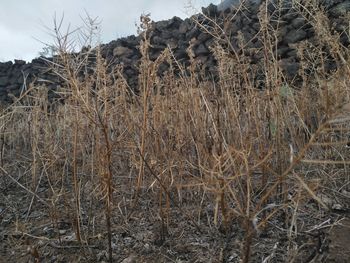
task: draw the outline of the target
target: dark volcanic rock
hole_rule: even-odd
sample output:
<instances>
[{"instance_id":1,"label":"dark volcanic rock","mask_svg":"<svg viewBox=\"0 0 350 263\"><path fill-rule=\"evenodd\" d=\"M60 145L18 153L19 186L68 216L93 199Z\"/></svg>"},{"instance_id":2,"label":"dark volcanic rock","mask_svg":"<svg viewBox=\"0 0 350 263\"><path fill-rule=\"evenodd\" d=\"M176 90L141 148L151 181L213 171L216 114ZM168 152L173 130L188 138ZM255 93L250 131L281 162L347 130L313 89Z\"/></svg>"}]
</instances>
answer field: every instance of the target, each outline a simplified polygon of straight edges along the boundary
<instances>
[{"instance_id":1,"label":"dark volcanic rock","mask_svg":"<svg viewBox=\"0 0 350 263\"><path fill-rule=\"evenodd\" d=\"M178 31L181 34L186 34L190 28L191 26L190 20L188 19L185 20L181 23L179 28Z\"/></svg>"},{"instance_id":2,"label":"dark volcanic rock","mask_svg":"<svg viewBox=\"0 0 350 263\"><path fill-rule=\"evenodd\" d=\"M14 64L18 66L21 66L26 64L26 62L22 60L19 60L15 59L14 61L15 63Z\"/></svg>"},{"instance_id":3,"label":"dark volcanic rock","mask_svg":"<svg viewBox=\"0 0 350 263\"><path fill-rule=\"evenodd\" d=\"M217 16L218 12L218 9L216 5L212 4L209 5L209 6L205 8L203 6L202 11L202 12L205 16L206 15L210 17L214 17Z\"/></svg>"},{"instance_id":4,"label":"dark volcanic rock","mask_svg":"<svg viewBox=\"0 0 350 263\"><path fill-rule=\"evenodd\" d=\"M296 29L298 29L306 25L306 20L302 17L297 17L291 21L291 25Z\"/></svg>"},{"instance_id":5,"label":"dark volcanic rock","mask_svg":"<svg viewBox=\"0 0 350 263\"><path fill-rule=\"evenodd\" d=\"M0 77L0 86L4 86L8 84L9 84L9 80L7 76L2 76L4 77Z\"/></svg>"},{"instance_id":6,"label":"dark volcanic rock","mask_svg":"<svg viewBox=\"0 0 350 263\"><path fill-rule=\"evenodd\" d=\"M292 60L294 59L283 59L280 61L280 65L282 69L283 69L285 73L288 78L291 78L297 75L298 71L300 66L298 62Z\"/></svg>"},{"instance_id":7,"label":"dark volcanic rock","mask_svg":"<svg viewBox=\"0 0 350 263\"><path fill-rule=\"evenodd\" d=\"M302 29L293 29L286 33L286 34L284 38L284 42L287 44L291 43L295 43L299 41L303 40L307 37L307 33Z\"/></svg>"},{"instance_id":8,"label":"dark volcanic rock","mask_svg":"<svg viewBox=\"0 0 350 263\"><path fill-rule=\"evenodd\" d=\"M195 48L194 52L196 56L207 55L209 52L210 51L206 48L204 44L200 44L197 48Z\"/></svg>"},{"instance_id":9,"label":"dark volcanic rock","mask_svg":"<svg viewBox=\"0 0 350 263\"><path fill-rule=\"evenodd\" d=\"M149 33L150 41L149 58L154 61L160 56L164 50L169 47L172 51L175 58L183 66L189 66L189 56L186 52L191 52L196 63L202 65L208 75L215 80L217 76L216 59L211 52L212 48L218 43L225 49L228 55L246 55L246 61L257 67L259 72L264 70L262 60L268 59L261 40L265 33L261 31L260 20L260 12L269 12L263 16L271 17L268 25L270 32L277 32L276 54L281 68L288 79L293 79L299 74L300 66L300 59L294 46L301 41L309 41L313 44L317 43L314 29L311 24L307 22L307 15L300 13L300 6L293 4L293 0L269 0L266 6L265 1L255 0L248 0L244 9L230 11L230 7L223 11L219 11L225 5L216 6L212 4L202 10L203 14L198 14L184 20L177 17L157 22L150 23L152 29ZM57 61L57 58L41 58L33 59L31 63L20 60L9 62L0 63L0 100L8 100L7 94L19 94L23 85L35 80L38 84L49 83L49 89L54 91L56 86L64 86L64 82L47 69L48 62ZM115 40L101 46L101 53L108 63L110 72L116 67L123 67L122 72L131 88L137 89L139 60L141 56L139 49L140 41L143 37L142 33L138 36L129 36ZM347 47L350 43L349 36L349 22L345 15L350 11L350 0L320 0L316 3L322 8L326 10L331 30L339 34L341 44ZM324 61L326 70L332 70L336 69L335 61ZM161 74L169 68L168 64L162 63L158 72ZM225 4L238 3L238 0L227 0ZM96 62L93 57L88 61L92 65ZM265 6L259 6L260 1ZM220 29L214 26L218 24ZM277 10L280 6L283 9ZM191 46L191 50L187 49Z\"/></svg>"},{"instance_id":10,"label":"dark volcanic rock","mask_svg":"<svg viewBox=\"0 0 350 263\"><path fill-rule=\"evenodd\" d=\"M128 57L132 55L133 54L133 50L129 48L121 46L114 48L113 51L113 56L119 56L117 57L123 56Z\"/></svg>"},{"instance_id":11,"label":"dark volcanic rock","mask_svg":"<svg viewBox=\"0 0 350 263\"><path fill-rule=\"evenodd\" d=\"M346 1L338 4L329 10L330 14L334 16L335 17L343 16L347 14L346 13L350 11L350 1Z\"/></svg>"}]
</instances>

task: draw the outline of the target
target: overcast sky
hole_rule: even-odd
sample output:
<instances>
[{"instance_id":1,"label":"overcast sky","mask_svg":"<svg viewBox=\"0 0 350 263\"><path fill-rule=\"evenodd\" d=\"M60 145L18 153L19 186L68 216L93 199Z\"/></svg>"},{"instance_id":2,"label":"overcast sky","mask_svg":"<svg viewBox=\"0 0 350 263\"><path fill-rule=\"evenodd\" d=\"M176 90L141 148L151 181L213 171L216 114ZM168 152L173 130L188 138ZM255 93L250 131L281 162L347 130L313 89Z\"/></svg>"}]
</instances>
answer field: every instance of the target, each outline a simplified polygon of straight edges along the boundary
<instances>
[{"instance_id":1,"label":"overcast sky","mask_svg":"<svg viewBox=\"0 0 350 263\"><path fill-rule=\"evenodd\" d=\"M47 27L53 29L53 16L61 17L64 14L65 27L70 22L72 29L82 25L81 17L85 17L85 11L92 17L98 17L101 22L101 39L104 44L116 38L136 33L136 28L135 23L138 23L140 14L145 13L151 13L151 18L155 21L169 19L175 15L184 18L194 13L193 8L188 8L190 5L199 11L201 6L206 6L211 3L218 4L221 0L0 0L0 62L16 59L21 59L29 61L38 56L44 45L40 41L47 43L52 43L52 37L49 36Z\"/></svg>"}]
</instances>

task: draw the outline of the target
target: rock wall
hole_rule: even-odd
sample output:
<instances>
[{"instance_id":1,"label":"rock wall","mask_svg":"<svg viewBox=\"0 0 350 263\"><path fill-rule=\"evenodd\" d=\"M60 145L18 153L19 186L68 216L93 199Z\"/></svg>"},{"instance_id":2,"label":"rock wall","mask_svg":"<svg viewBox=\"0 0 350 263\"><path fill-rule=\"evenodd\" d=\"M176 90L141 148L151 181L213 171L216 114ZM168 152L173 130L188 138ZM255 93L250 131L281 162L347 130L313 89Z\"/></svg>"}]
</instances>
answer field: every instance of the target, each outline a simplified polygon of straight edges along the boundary
<instances>
[{"instance_id":1,"label":"rock wall","mask_svg":"<svg viewBox=\"0 0 350 263\"><path fill-rule=\"evenodd\" d=\"M214 20L225 29L225 34L218 37L224 39L223 43L229 39L231 47L235 52L242 53L249 59L249 63L263 67L263 45L261 41L260 25L258 16L260 5L264 4L264 8L270 14L274 14L279 21L277 54L278 58L287 78L294 79L298 73L300 62L293 44L306 40L313 41L315 35L315 31L312 25L306 22L305 17L298 12L300 5L296 4L296 0L268 0L264 1L248 0L245 8L233 15L235 8L225 8L221 5L217 6L211 5L202 9L202 14L198 14L184 20L176 17L164 21L152 22L150 34L151 47L149 54L151 60L155 60L166 47L171 47L176 59L185 66L189 64L188 48L191 47L193 58L201 63L204 69L211 78L215 78L217 70L215 57L211 54L211 47L219 40L204 30L211 30ZM38 58L29 63L19 60L12 62L0 63L0 102L11 102L14 96L18 96L28 83L46 84L49 90L54 90L62 81L47 68L47 62L42 58ZM138 81L138 62L141 57L138 47L140 43L141 36L130 36L102 45L102 56L111 62L111 66L123 65L123 74L132 88L136 88ZM345 46L349 46L348 31L348 19L346 19L347 12L350 11L350 0L317 0L319 6L325 9L332 28L340 34L340 42ZM325 66L331 69L337 66L330 62ZM168 68L165 64L160 69L160 74ZM230 22L224 25L223 21L230 16ZM311 0L297 0L304 4ZM277 5L282 8L276 13ZM227 2L237 4L236 0Z\"/></svg>"}]
</instances>

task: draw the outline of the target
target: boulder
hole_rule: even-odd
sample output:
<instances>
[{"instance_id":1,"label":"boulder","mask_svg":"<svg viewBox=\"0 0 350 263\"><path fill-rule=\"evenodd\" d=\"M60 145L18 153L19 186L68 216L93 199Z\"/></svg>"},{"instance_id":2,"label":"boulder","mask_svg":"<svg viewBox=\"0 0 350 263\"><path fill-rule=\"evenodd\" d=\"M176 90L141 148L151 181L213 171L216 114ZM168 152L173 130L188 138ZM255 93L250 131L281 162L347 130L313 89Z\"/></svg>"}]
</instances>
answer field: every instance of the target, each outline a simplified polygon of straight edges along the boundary
<instances>
[{"instance_id":1,"label":"boulder","mask_svg":"<svg viewBox=\"0 0 350 263\"><path fill-rule=\"evenodd\" d=\"M346 1L341 3L340 3L330 9L330 14L334 16L335 17L343 16L347 14L346 13L350 11L350 1Z\"/></svg>"},{"instance_id":2,"label":"boulder","mask_svg":"<svg viewBox=\"0 0 350 263\"><path fill-rule=\"evenodd\" d=\"M9 80L7 76L2 76L4 77L0 77L0 86L7 86L5 85L9 84Z\"/></svg>"},{"instance_id":3,"label":"boulder","mask_svg":"<svg viewBox=\"0 0 350 263\"><path fill-rule=\"evenodd\" d=\"M212 17L216 17L218 13L218 9L216 5L212 4L209 5L209 6L205 8L203 6L202 11L202 13L207 16Z\"/></svg>"},{"instance_id":4,"label":"boulder","mask_svg":"<svg viewBox=\"0 0 350 263\"><path fill-rule=\"evenodd\" d=\"M217 10L220 11L225 11L225 10L233 7L239 5L240 1L241 0L224 0L217 6Z\"/></svg>"},{"instance_id":5,"label":"boulder","mask_svg":"<svg viewBox=\"0 0 350 263\"><path fill-rule=\"evenodd\" d=\"M292 26L296 29L298 29L306 25L306 20L302 17L297 17L291 21Z\"/></svg>"},{"instance_id":6,"label":"boulder","mask_svg":"<svg viewBox=\"0 0 350 263\"><path fill-rule=\"evenodd\" d=\"M206 48L204 44L200 44L197 48L194 49L194 53L196 57L199 56L203 55L207 55L209 52L210 51Z\"/></svg>"},{"instance_id":7,"label":"boulder","mask_svg":"<svg viewBox=\"0 0 350 263\"><path fill-rule=\"evenodd\" d=\"M14 61L15 63L14 64L18 66L21 66L26 64L26 61L22 60L19 60L15 59Z\"/></svg>"},{"instance_id":8,"label":"boulder","mask_svg":"<svg viewBox=\"0 0 350 263\"><path fill-rule=\"evenodd\" d=\"M295 43L299 41L304 40L307 36L307 32L302 29L293 29L288 32L287 33L284 37L284 41L286 44Z\"/></svg>"},{"instance_id":9,"label":"boulder","mask_svg":"<svg viewBox=\"0 0 350 263\"><path fill-rule=\"evenodd\" d=\"M300 64L292 59L283 59L281 60L280 60L279 64L282 69L286 75L287 78L292 78L296 76L300 67Z\"/></svg>"},{"instance_id":10,"label":"boulder","mask_svg":"<svg viewBox=\"0 0 350 263\"><path fill-rule=\"evenodd\" d=\"M217 10L220 11L224 11L230 8L232 8L238 6L241 2L241 0L224 0L217 6ZM255 4L257 5L261 3L261 0L249 0L245 2Z\"/></svg>"},{"instance_id":11,"label":"boulder","mask_svg":"<svg viewBox=\"0 0 350 263\"><path fill-rule=\"evenodd\" d=\"M191 26L190 23L189 19L185 19L180 25L178 31L181 34L186 34Z\"/></svg>"},{"instance_id":12,"label":"boulder","mask_svg":"<svg viewBox=\"0 0 350 263\"><path fill-rule=\"evenodd\" d=\"M119 46L113 49L113 56L121 57L122 56L128 57L132 55L133 54L133 50L129 48L121 46Z\"/></svg>"}]
</instances>

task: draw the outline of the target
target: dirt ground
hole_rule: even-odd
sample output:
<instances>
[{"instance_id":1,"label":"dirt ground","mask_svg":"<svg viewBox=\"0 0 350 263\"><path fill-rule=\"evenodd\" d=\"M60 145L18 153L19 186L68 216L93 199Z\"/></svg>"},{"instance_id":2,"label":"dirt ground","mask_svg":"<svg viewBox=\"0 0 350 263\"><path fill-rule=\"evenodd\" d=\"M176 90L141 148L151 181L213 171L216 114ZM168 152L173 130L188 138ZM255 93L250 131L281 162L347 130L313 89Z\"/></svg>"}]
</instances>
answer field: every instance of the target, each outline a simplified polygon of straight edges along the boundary
<instances>
[{"instance_id":1,"label":"dirt ground","mask_svg":"<svg viewBox=\"0 0 350 263\"><path fill-rule=\"evenodd\" d=\"M223 227L220 221L216 227L213 223L214 207L204 199L200 208L196 205L201 196L185 195L181 204L181 209L171 208L168 224L161 221L155 193L150 190L141 195L139 203L132 209L130 204L131 194L115 194L115 199L121 202L114 204L112 228L113 255L114 261L126 263L139 262L240 262L242 258L242 249L245 233L239 218L230 218L229 229ZM71 211L64 202L56 206L56 211L50 210L40 200L32 199L32 195L22 188L18 184L3 177L1 182L0 205L0 262L107 262L107 246L104 214L101 202L92 202L87 198L88 186L82 196L82 219L81 230L83 242L77 242ZM344 191L333 199L325 193L322 198L333 207L327 212L312 200L307 200L295 210L288 207L279 210L264 228L254 231L251 250L251 262L350 262L350 216L348 192ZM49 187L44 184L37 191L44 197ZM296 220L286 220L294 217ZM188 217L192 217L193 223Z\"/></svg>"}]
</instances>

